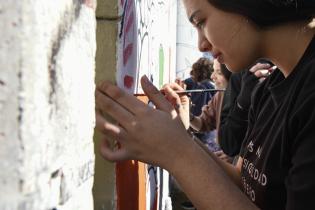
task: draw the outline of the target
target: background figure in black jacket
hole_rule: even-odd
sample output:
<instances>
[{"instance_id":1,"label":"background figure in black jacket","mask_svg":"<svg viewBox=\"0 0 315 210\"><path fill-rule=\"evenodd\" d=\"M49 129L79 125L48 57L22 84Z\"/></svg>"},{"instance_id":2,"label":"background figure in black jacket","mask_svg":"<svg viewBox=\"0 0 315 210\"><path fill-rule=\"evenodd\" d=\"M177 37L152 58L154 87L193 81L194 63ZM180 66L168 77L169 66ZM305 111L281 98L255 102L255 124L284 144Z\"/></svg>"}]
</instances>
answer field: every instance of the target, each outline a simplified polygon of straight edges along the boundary
<instances>
[{"instance_id":1,"label":"background figure in black jacket","mask_svg":"<svg viewBox=\"0 0 315 210\"><path fill-rule=\"evenodd\" d=\"M251 102L251 97L254 92L256 85L263 81L265 77L271 73L273 64L267 60L263 59L259 59L250 69L243 71L239 73L233 73L230 78L228 86L226 89L223 101L222 106L220 121L220 126L218 130L218 137L220 146L223 151L228 155L232 157L238 155L240 151L241 146L246 133L248 125L248 112ZM255 71L255 74L251 73ZM261 69L257 71L257 69Z\"/></svg>"}]
</instances>

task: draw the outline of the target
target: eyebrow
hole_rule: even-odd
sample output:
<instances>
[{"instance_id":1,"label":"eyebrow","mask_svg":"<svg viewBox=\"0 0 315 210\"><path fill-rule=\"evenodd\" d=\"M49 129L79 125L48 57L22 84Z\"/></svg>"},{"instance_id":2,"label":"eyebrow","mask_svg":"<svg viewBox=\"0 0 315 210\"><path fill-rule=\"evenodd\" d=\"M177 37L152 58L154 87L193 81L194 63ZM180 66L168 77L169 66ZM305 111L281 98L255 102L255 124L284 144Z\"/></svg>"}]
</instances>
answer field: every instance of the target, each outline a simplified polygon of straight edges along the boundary
<instances>
[{"instance_id":1,"label":"eyebrow","mask_svg":"<svg viewBox=\"0 0 315 210\"><path fill-rule=\"evenodd\" d=\"M189 18L189 21L193 24L194 24L194 20L193 20L197 14L197 13L201 11L199 10L195 10L197 11L193 12Z\"/></svg>"}]
</instances>

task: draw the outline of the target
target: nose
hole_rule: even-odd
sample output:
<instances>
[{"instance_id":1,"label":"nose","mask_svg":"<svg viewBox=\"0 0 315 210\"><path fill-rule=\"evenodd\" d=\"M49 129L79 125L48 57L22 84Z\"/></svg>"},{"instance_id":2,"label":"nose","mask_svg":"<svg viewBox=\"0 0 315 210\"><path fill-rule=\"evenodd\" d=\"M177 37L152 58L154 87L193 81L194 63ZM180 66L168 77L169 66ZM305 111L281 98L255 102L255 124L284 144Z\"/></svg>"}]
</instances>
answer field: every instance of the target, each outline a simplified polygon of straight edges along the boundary
<instances>
[{"instance_id":1,"label":"nose","mask_svg":"<svg viewBox=\"0 0 315 210\"><path fill-rule=\"evenodd\" d=\"M216 78L215 72L213 71L210 77L214 82Z\"/></svg>"},{"instance_id":2,"label":"nose","mask_svg":"<svg viewBox=\"0 0 315 210\"><path fill-rule=\"evenodd\" d=\"M198 32L198 47L201 52L210 52L212 47L210 43L204 35L203 32L199 31Z\"/></svg>"}]
</instances>

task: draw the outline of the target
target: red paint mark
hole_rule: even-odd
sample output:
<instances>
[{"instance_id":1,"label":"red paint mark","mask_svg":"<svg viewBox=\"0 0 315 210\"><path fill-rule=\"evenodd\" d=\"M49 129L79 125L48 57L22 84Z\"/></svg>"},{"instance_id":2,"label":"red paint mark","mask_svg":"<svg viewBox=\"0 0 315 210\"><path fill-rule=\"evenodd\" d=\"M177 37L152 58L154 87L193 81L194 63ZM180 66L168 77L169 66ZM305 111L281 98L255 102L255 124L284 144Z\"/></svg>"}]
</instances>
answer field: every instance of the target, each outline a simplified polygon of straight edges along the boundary
<instances>
[{"instance_id":1,"label":"red paint mark","mask_svg":"<svg viewBox=\"0 0 315 210\"><path fill-rule=\"evenodd\" d=\"M130 56L132 55L133 47L133 43L130 43L125 49L124 47L123 56L123 63L124 67L126 65L128 61Z\"/></svg>"},{"instance_id":2,"label":"red paint mark","mask_svg":"<svg viewBox=\"0 0 315 210\"><path fill-rule=\"evenodd\" d=\"M133 16L134 14L133 10L127 19L127 23L125 29L125 34L127 34L132 26L134 22Z\"/></svg>"},{"instance_id":3,"label":"red paint mark","mask_svg":"<svg viewBox=\"0 0 315 210\"><path fill-rule=\"evenodd\" d=\"M95 10L95 7L94 0L84 0L84 3L86 6Z\"/></svg>"},{"instance_id":4,"label":"red paint mark","mask_svg":"<svg viewBox=\"0 0 315 210\"><path fill-rule=\"evenodd\" d=\"M129 89L133 86L134 82L134 81L133 77L132 77L128 75L127 74L124 78L124 86L128 88Z\"/></svg>"}]
</instances>

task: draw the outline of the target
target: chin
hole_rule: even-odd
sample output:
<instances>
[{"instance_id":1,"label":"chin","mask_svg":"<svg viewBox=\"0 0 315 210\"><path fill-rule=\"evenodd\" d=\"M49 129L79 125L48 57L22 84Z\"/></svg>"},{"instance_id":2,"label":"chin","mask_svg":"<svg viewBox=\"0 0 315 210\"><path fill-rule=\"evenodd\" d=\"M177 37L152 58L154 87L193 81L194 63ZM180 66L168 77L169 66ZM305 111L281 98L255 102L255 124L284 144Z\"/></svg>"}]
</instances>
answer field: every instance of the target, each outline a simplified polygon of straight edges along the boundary
<instances>
[{"instance_id":1,"label":"chin","mask_svg":"<svg viewBox=\"0 0 315 210\"><path fill-rule=\"evenodd\" d=\"M248 68L249 64L248 66L246 65L242 65L239 63L227 63L225 64L226 66L229 70L230 71L233 73L237 73L242 71L247 68Z\"/></svg>"}]
</instances>

